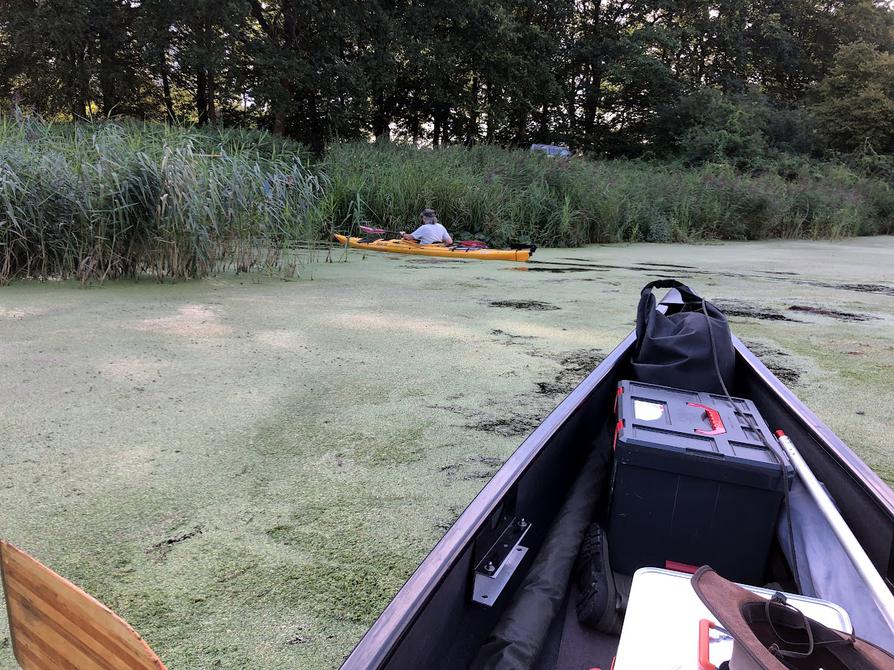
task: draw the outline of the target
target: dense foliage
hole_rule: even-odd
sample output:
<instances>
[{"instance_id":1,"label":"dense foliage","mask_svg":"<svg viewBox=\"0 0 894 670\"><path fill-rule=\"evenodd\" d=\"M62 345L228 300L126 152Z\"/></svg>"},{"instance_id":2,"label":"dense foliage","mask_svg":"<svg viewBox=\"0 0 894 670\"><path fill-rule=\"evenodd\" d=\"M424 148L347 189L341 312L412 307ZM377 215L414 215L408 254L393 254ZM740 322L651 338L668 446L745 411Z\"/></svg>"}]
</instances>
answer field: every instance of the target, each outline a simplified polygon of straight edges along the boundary
<instances>
[{"instance_id":1,"label":"dense foliage","mask_svg":"<svg viewBox=\"0 0 894 670\"><path fill-rule=\"evenodd\" d=\"M365 220L390 230L412 226L421 208L435 206L444 222L460 237L476 236L497 244L521 241L553 246L626 241L678 242L717 239L757 239L777 237L837 237L894 232L894 190L890 185L894 161L865 156L866 166L876 168L876 176L862 175L860 167L830 162L814 162L787 157L767 162L764 169L743 172L727 164L709 164L688 168L678 163L636 160L557 160L523 151L510 151L490 146L441 148L429 151L403 146L378 146L359 143L332 147L322 167L329 179L320 204L324 219L345 226Z\"/></svg>"},{"instance_id":2,"label":"dense foliage","mask_svg":"<svg viewBox=\"0 0 894 670\"><path fill-rule=\"evenodd\" d=\"M289 247L314 235L319 226L315 207L321 191L320 180L303 167L298 147L285 145L267 136L234 131L217 133L155 125L105 123L48 125L34 120L11 121L0 116L0 282L14 277L75 278L85 282L108 278L150 276L175 279L202 276L221 270L262 271L292 274L299 268Z\"/></svg>"},{"instance_id":3,"label":"dense foliage","mask_svg":"<svg viewBox=\"0 0 894 670\"><path fill-rule=\"evenodd\" d=\"M692 163L724 157L744 164L767 152L871 149L882 154L892 148L892 11L884 0L455 0L90 0L4 0L0 14L0 107L16 102L46 117L104 117L123 113L149 119L251 125L285 134L319 150L334 141L388 136L440 144L492 143L519 146L536 141L568 144L577 150L608 155L683 155Z\"/></svg>"},{"instance_id":4,"label":"dense foliage","mask_svg":"<svg viewBox=\"0 0 894 670\"><path fill-rule=\"evenodd\" d=\"M457 238L477 237L491 243L534 242L540 245L576 245L590 242L829 237L894 232L894 158L867 152L851 155L850 163L815 161L784 155L743 170L724 162L690 166L681 161L560 159L487 145L423 149L397 144L344 143L333 145L322 159L311 159L299 144L263 132L116 122L48 124L32 118L0 118L0 279L57 277L93 281L119 277L189 278L227 270L294 274L300 257L293 249L317 238L329 239L332 229L357 231L357 223L372 223L392 230L412 227L422 207L433 206ZM749 124L761 125L759 106ZM712 131L703 131L710 150Z\"/></svg>"}]
</instances>

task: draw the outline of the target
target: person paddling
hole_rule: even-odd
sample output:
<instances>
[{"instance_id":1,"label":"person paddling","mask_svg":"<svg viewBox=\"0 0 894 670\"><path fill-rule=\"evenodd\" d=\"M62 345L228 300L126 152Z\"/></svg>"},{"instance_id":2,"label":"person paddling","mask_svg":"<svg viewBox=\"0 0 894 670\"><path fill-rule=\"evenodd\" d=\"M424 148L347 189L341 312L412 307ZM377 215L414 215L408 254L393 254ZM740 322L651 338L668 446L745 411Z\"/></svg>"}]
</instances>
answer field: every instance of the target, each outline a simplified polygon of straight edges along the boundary
<instances>
[{"instance_id":1,"label":"person paddling","mask_svg":"<svg viewBox=\"0 0 894 670\"><path fill-rule=\"evenodd\" d=\"M442 243L450 246L454 241L444 226L438 222L434 209L425 209L420 213L421 225L411 233L407 233L401 230L401 236L404 240L411 241L415 241L421 244L425 244Z\"/></svg>"}]
</instances>

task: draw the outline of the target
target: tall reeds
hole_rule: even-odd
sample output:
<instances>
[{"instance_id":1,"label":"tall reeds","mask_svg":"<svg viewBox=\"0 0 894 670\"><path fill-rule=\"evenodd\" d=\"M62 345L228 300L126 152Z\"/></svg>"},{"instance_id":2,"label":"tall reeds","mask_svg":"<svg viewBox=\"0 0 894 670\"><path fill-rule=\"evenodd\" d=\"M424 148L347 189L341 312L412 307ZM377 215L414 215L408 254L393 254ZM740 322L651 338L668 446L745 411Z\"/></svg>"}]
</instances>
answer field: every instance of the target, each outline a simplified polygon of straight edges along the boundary
<instances>
[{"instance_id":1,"label":"tall reeds","mask_svg":"<svg viewBox=\"0 0 894 670\"><path fill-rule=\"evenodd\" d=\"M597 161L575 158L570 161L489 146L420 150L398 145L347 144L330 147L322 167L331 180L321 203L333 221L367 220L388 229L413 226L422 207L436 207L440 219L458 236L481 236L496 244L526 240L549 246L628 241L674 242L713 239L756 239L790 237L823 238L894 232L894 188L882 178L862 176L840 163L800 161L779 165L769 161L762 172L743 173L726 164L692 168L671 162L624 160Z\"/></svg>"},{"instance_id":2,"label":"tall reeds","mask_svg":"<svg viewBox=\"0 0 894 670\"><path fill-rule=\"evenodd\" d=\"M487 146L419 150L403 145L336 144L314 165L300 145L263 133L238 129L190 128L123 122L52 124L33 118L0 118L0 283L15 278L74 278L86 282L122 277L193 278L224 271L293 274L308 243L366 222L392 230L413 228L421 209L434 206L441 220L457 238L478 237L496 245L519 241L548 246L574 246L591 242L652 241L659 242L786 237L827 238L894 232L894 193L891 163L876 156L868 167L788 157L767 162L761 171L741 172L728 165L686 167L679 163L654 161L561 159Z\"/></svg>"},{"instance_id":3,"label":"tall reeds","mask_svg":"<svg viewBox=\"0 0 894 670\"><path fill-rule=\"evenodd\" d=\"M46 278L75 278L83 282L148 275L159 278L184 279L232 269L240 271L294 272L297 264L288 249L316 233L316 206L322 191L322 181L305 168L296 145L288 146L257 133L216 132L131 123L69 124L54 125L34 119L15 120L0 117L0 282L17 277Z\"/></svg>"}]
</instances>

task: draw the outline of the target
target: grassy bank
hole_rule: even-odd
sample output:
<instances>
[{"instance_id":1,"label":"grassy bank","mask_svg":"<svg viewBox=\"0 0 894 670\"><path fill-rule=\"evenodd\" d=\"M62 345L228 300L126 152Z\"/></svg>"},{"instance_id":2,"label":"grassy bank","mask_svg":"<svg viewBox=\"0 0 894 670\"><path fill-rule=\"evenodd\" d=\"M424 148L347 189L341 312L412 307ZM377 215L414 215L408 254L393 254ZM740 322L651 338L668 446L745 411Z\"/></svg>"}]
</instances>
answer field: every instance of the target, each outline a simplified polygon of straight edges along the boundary
<instances>
[{"instance_id":1,"label":"grassy bank","mask_svg":"<svg viewBox=\"0 0 894 670\"><path fill-rule=\"evenodd\" d=\"M548 247L626 241L678 242L716 239L829 238L894 232L894 190L883 179L862 176L842 164L793 161L769 164L764 172L742 173L725 164L688 168L674 162L557 160L523 151L509 151L492 146L454 147L425 152L403 146L381 147L353 144L331 147L323 166L331 181L322 202L327 218L337 221L369 220L388 228L411 225L421 207L435 207L451 229L462 235L477 235L498 243L529 240Z\"/></svg>"},{"instance_id":2,"label":"grassy bank","mask_svg":"<svg viewBox=\"0 0 894 670\"><path fill-rule=\"evenodd\" d=\"M308 223L321 190L320 180L303 167L299 147L263 135L233 131L218 132L139 124L52 125L33 120L17 121L0 119L0 282L15 277L63 277L89 281L146 275L175 279L202 276L225 270L259 270L294 273L296 260L282 252L288 242L308 237Z\"/></svg>"},{"instance_id":3,"label":"grassy bank","mask_svg":"<svg viewBox=\"0 0 894 670\"><path fill-rule=\"evenodd\" d=\"M716 164L693 167L667 162L562 160L489 146L420 150L403 145L337 144L312 164L302 146L261 133L234 130L192 129L132 123L58 124L0 118L0 282L17 277L73 277L86 281L145 275L174 279L204 276L226 270L295 273L297 260L288 250L301 241L328 237L330 231L369 222L388 228L410 228L422 207L434 207L457 237L477 237L496 245L529 241L545 247L626 241L680 242L718 239L831 238L894 232L894 195L890 173L849 168L843 163L786 158L747 172Z\"/></svg>"}]
</instances>

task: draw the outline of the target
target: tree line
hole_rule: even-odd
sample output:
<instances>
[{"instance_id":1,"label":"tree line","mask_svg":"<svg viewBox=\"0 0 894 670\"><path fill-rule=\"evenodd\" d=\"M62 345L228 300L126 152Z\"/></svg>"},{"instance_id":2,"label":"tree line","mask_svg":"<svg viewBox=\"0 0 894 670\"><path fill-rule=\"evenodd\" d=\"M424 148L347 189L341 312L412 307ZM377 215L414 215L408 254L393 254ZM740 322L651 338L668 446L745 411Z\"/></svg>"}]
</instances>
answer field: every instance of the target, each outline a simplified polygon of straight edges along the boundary
<instances>
[{"instance_id":1,"label":"tree line","mask_svg":"<svg viewBox=\"0 0 894 670\"><path fill-rule=\"evenodd\" d=\"M601 155L641 155L747 159L774 150L821 154L825 150L894 152L894 10L880 0L5 0L0 7L0 106L26 108L48 118L93 118L120 115L175 122L255 126L288 136L319 150L332 141L374 137L440 144L489 142L519 147L534 142L565 144L576 150Z\"/></svg>"}]
</instances>

